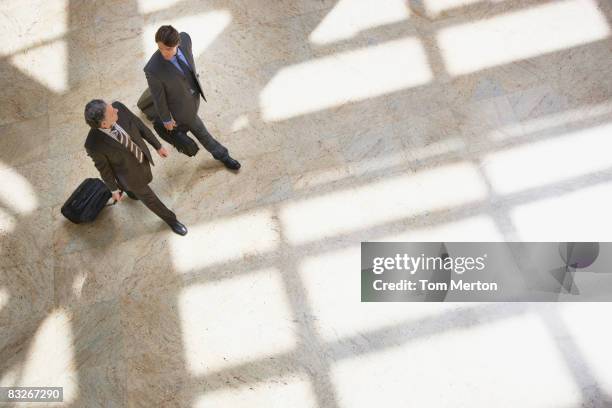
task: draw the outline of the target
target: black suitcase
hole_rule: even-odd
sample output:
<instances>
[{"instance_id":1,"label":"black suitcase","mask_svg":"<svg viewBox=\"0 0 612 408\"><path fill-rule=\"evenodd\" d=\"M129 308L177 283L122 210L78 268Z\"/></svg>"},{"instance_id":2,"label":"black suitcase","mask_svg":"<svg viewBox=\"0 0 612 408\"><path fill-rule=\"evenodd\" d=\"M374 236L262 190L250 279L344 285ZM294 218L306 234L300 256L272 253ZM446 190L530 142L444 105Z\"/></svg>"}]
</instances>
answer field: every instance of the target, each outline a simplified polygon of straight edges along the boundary
<instances>
[{"instance_id":1,"label":"black suitcase","mask_svg":"<svg viewBox=\"0 0 612 408\"><path fill-rule=\"evenodd\" d=\"M195 156L199 150L199 147L193 139L187 135L187 128L182 125L179 125L171 131L166 130L162 123L157 116L152 97L148 88L147 88L138 100L137 105L142 112L143 112L149 121L153 122L153 126L159 136L164 140L176 148L179 152L191 157Z\"/></svg>"},{"instance_id":2,"label":"black suitcase","mask_svg":"<svg viewBox=\"0 0 612 408\"><path fill-rule=\"evenodd\" d=\"M138 108L142 111L150 122L154 122L157 116L157 113L155 108L152 96L148 87L145 90L139 99L137 103Z\"/></svg>"},{"instance_id":3,"label":"black suitcase","mask_svg":"<svg viewBox=\"0 0 612 408\"><path fill-rule=\"evenodd\" d=\"M191 157L195 156L199 150L199 147L193 139L187 135L187 129L181 125L176 126L172 131L166 130L162 123L156 120L153 124L153 126L157 133L161 138L175 147L179 152Z\"/></svg>"},{"instance_id":4,"label":"black suitcase","mask_svg":"<svg viewBox=\"0 0 612 408\"><path fill-rule=\"evenodd\" d=\"M61 208L61 212L67 219L76 224L90 222L94 221L103 208L107 205L107 201L113 196L102 180L95 178L88 178L81 183L78 187L71 195Z\"/></svg>"}]
</instances>

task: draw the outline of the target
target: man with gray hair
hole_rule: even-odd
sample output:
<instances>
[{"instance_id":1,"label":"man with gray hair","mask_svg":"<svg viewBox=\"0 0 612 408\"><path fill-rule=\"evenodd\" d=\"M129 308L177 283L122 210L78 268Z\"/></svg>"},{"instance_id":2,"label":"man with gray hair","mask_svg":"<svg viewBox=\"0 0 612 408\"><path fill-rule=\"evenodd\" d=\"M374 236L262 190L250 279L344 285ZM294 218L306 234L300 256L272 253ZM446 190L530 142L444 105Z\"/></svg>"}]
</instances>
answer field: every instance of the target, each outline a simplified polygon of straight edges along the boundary
<instances>
[{"instance_id":1,"label":"man with gray hair","mask_svg":"<svg viewBox=\"0 0 612 408\"><path fill-rule=\"evenodd\" d=\"M154 165L150 152L144 141L145 140L155 148L159 156L163 158L167 157L168 153L148 127L123 104L119 102L108 104L102 100L94 99L85 106L85 120L91 128L85 143L85 149L93 161L107 187L111 190L113 198L117 201L122 200L122 190L131 198L140 201L169 225L174 232L180 235L187 235L187 228L177 220L176 215L163 204L148 184L153 180L150 165Z\"/></svg>"}]
</instances>

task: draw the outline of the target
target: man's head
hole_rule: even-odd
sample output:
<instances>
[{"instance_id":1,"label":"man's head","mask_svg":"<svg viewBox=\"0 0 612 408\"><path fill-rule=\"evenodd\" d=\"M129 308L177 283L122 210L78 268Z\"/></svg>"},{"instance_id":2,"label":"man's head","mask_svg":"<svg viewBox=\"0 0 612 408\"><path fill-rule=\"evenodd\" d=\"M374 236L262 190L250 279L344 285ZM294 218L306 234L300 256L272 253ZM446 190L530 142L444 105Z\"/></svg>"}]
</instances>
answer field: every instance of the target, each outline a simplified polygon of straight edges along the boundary
<instances>
[{"instance_id":1,"label":"man's head","mask_svg":"<svg viewBox=\"0 0 612 408\"><path fill-rule=\"evenodd\" d=\"M176 54L177 50L180 40L179 32L175 28L170 25L162 25L157 31L155 35L155 40L162 55L164 59L169 60Z\"/></svg>"},{"instance_id":2,"label":"man's head","mask_svg":"<svg viewBox=\"0 0 612 408\"><path fill-rule=\"evenodd\" d=\"M94 99L86 104L84 114L86 123L92 128L110 128L118 119L118 110L114 108L111 104L107 104L105 101L98 99Z\"/></svg>"}]
</instances>

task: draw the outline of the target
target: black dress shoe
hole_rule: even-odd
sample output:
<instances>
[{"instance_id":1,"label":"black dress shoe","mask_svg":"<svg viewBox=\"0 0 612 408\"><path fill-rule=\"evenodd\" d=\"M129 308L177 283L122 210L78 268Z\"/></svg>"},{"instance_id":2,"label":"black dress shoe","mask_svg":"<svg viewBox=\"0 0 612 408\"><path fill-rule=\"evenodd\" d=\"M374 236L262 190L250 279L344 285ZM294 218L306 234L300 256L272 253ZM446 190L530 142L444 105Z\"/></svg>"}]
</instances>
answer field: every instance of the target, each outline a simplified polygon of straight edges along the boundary
<instances>
[{"instance_id":1,"label":"black dress shoe","mask_svg":"<svg viewBox=\"0 0 612 408\"><path fill-rule=\"evenodd\" d=\"M241 168L241 164L236 160L229 156L226 156L228 157L223 160L222 159L223 164L229 169L233 170L237 170Z\"/></svg>"},{"instance_id":2,"label":"black dress shoe","mask_svg":"<svg viewBox=\"0 0 612 408\"><path fill-rule=\"evenodd\" d=\"M178 221L173 222L175 223L169 224L169 225L173 231L175 233L183 236L187 234L188 230L187 229L183 224Z\"/></svg>"},{"instance_id":3,"label":"black dress shoe","mask_svg":"<svg viewBox=\"0 0 612 408\"><path fill-rule=\"evenodd\" d=\"M126 195L133 200L139 200L133 192L129 191L125 191Z\"/></svg>"}]
</instances>

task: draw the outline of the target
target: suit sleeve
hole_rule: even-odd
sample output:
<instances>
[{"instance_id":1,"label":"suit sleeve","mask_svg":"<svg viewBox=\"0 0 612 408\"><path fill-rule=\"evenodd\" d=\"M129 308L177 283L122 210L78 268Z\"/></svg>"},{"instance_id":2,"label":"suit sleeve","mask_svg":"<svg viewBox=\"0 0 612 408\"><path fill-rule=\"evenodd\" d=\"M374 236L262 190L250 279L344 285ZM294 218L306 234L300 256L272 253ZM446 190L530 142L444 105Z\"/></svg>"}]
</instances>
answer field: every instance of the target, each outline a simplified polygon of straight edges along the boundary
<instances>
[{"instance_id":1,"label":"suit sleeve","mask_svg":"<svg viewBox=\"0 0 612 408\"><path fill-rule=\"evenodd\" d=\"M189 50L191 53L192 51L192 43L191 38L188 33L184 32L182 32L181 35L181 44L185 45Z\"/></svg>"},{"instance_id":2,"label":"suit sleeve","mask_svg":"<svg viewBox=\"0 0 612 408\"><path fill-rule=\"evenodd\" d=\"M167 122L172 120L172 117L167 105L166 97L165 92L163 85L160 80L153 75L145 71L147 81L153 100L156 110L159 116L163 122Z\"/></svg>"},{"instance_id":3,"label":"suit sleeve","mask_svg":"<svg viewBox=\"0 0 612 408\"><path fill-rule=\"evenodd\" d=\"M102 154L94 152L90 149L86 149L87 153L92 159L95 166L98 170L102 179L108 188L112 191L118 190L119 188L116 182L114 173L109 163L107 158Z\"/></svg>"},{"instance_id":4,"label":"suit sleeve","mask_svg":"<svg viewBox=\"0 0 612 408\"><path fill-rule=\"evenodd\" d=\"M160 142L150 129L146 126L138 116L132 115L140 131L142 137L158 151L162 146Z\"/></svg>"}]
</instances>

